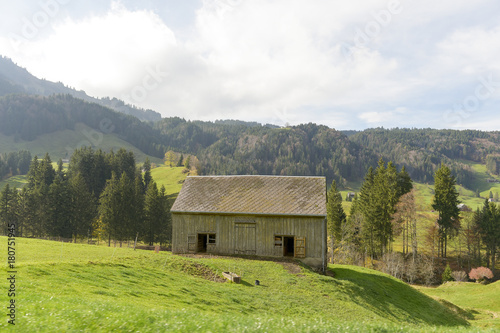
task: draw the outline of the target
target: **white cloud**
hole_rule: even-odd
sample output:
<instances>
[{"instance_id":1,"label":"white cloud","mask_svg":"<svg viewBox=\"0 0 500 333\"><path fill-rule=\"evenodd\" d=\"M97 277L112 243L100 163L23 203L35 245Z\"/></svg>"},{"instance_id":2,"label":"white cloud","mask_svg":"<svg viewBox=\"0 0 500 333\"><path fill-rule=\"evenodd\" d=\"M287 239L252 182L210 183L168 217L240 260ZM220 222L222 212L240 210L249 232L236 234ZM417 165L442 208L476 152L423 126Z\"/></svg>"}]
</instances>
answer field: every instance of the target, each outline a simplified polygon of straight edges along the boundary
<instances>
[{"instance_id":1,"label":"white cloud","mask_svg":"<svg viewBox=\"0 0 500 333\"><path fill-rule=\"evenodd\" d=\"M155 11L128 7L116 1L107 11L66 16L65 12L53 20L49 30L22 44L17 51L7 48L5 34L0 35L0 47L17 62L38 76L70 85L96 96L116 96L143 107L155 109L167 116L178 115L193 119L235 118L280 123L323 122L330 126L357 129L373 125L410 126L442 126L438 119L434 125L431 121L460 101L476 87L479 78L493 74L496 81L500 81L500 64L496 59L500 49L500 27L493 14L499 6L494 0L453 0L411 2L394 0L367 0L341 4L327 0L306 1L296 0L203 0L190 30L183 27L182 37ZM500 103L496 92L478 113L485 118ZM156 6L167 6L164 2L153 0Z\"/></svg>"},{"instance_id":2,"label":"white cloud","mask_svg":"<svg viewBox=\"0 0 500 333\"><path fill-rule=\"evenodd\" d=\"M155 13L144 11L131 12L115 1L107 14L100 16L94 16L79 20L67 18L53 26L53 34L45 38L39 38L26 41L20 45L20 51L15 58L37 76L56 81L61 81L65 84L86 90L89 94L97 96L118 95L136 82L140 82L147 73L147 69L162 60L177 43L174 35Z\"/></svg>"}]
</instances>

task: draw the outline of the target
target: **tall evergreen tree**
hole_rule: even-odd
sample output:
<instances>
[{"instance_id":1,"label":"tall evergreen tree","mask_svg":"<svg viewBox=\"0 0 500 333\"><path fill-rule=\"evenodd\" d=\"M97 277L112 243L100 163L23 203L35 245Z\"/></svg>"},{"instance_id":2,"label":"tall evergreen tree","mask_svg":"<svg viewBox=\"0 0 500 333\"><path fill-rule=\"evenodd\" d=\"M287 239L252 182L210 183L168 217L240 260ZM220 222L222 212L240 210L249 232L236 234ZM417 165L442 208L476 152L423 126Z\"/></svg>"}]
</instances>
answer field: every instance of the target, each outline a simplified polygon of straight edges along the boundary
<instances>
[{"instance_id":1,"label":"tall evergreen tree","mask_svg":"<svg viewBox=\"0 0 500 333\"><path fill-rule=\"evenodd\" d=\"M331 262L333 263L334 254L335 248L335 244L339 244L342 239L342 231L345 227L346 221L346 215L343 209L342 204L342 197L336 186L336 182L333 180L331 186L327 194L327 223L329 234L331 238L332 256Z\"/></svg>"},{"instance_id":2,"label":"tall evergreen tree","mask_svg":"<svg viewBox=\"0 0 500 333\"><path fill-rule=\"evenodd\" d=\"M177 167L179 167L183 166L184 158L182 152L180 156L180 157L177 163Z\"/></svg>"},{"instance_id":3,"label":"tall evergreen tree","mask_svg":"<svg viewBox=\"0 0 500 333\"><path fill-rule=\"evenodd\" d=\"M99 215L107 235L108 235L108 246L110 246L111 238L117 239L120 237L119 233L120 225L122 224L120 208L121 204L121 199L119 181L116 177L116 175L113 171L111 179L107 181L106 186L101 194L99 202Z\"/></svg>"},{"instance_id":4,"label":"tall evergreen tree","mask_svg":"<svg viewBox=\"0 0 500 333\"><path fill-rule=\"evenodd\" d=\"M496 204L488 202L488 200L485 200L481 213L479 224L479 230L483 244L487 247L487 266L493 270L495 270L496 260L495 260L498 248L500 245L500 210Z\"/></svg>"},{"instance_id":5,"label":"tall evergreen tree","mask_svg":"<svg viewBox=\"0 0 500 333\"><path fill-rule=\"evenodd\" d=\"M18 220L17 201L17 197L18 197L16 188L11 189L9 184L6 184L0 195L0 224L3 234L7 234L7 229L9 225L14 224L17 232L19 227L17 224Z\"/></svg>"},{"instance_id":6,"label":"tall evergreen tree","mask_svg":"<svg viewBox=\"0 0 500 333\"><path fill-rule=\"evenodd\" d=\"M77 235L84 236L92 235L92 223L95 219L97 214L97 205L95 197L92 193L89 192L85 181L79 172L78 174L73 176L69 181L70 188L71 208L71 224L73 229L73 233Z\"/></svg>"},{"instance_id":7,"label":"tall evergreen tree","mask_svg":"<svg viewBox=\"0 0 500 333\"><path fill-rule=\"evenodd\" d=\"M145 197L144 210L144 221L145 219L144 228L145 233L144 237L144 241L150 245L153 245L157 237L158 229L159 219L161 218L162 212L161 200L160 200L157 186L156 182L153 181L147 189Z\"/></svg>"},{"instance_id":8,"label":"tall evergreen tree","mask_svg":"<svg viewBox=\"0 0 500 333\"><path fill-rule=\"evenodd\" d=\"M151 164L149 158L146 158L146 159L143 166L144 174L144 181L145 189L147 189L152 180L151 171Z\"/></svg>"},{"instance_id":9,"label":"tall evergreen tree","mask_svg":"<svg viewBox=\"0 0 500 333\"><path fill-rule=\"evenodd\" d=\"M450 169L446 165L442 164L435 174L435 194L432 205L433 209L439 213L438 220L437 219L439 234L439 252L441 257L445 258L447 255L447 240L451 237L453 237L460 227L459 217L460 211L458 207L459 202L458 197L459 195L455 187L456 183L455 178L451 173Z\"/></svg>"},{"instance_id":10,"label":"tall evergreen tree","mask_svg":"<svg viewBox=\"0 0 500 333\"><path fill-rule=\"evenodd\" d=\"M73 235L73 228L71 224L71 197L68 182L65 178L56 177L53 183L49 187L47 204L48 206L47 232L49 235L67 238L71 238Z\"/></svg>"}]
</instances>

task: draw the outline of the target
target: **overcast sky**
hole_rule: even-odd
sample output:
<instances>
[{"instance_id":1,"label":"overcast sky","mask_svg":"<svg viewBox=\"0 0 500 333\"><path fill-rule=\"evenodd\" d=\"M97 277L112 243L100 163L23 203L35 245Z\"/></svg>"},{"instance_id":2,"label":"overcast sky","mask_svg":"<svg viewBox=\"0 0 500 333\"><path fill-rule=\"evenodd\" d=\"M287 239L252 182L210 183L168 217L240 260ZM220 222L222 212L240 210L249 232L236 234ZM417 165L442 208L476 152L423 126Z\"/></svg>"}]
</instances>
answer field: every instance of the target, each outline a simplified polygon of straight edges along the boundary
<instances>
[{"instance_id":1,"label":"overcast sky","mask_svg":"<svg viewBox=\"0 0 500 333\"><path fill-rule=\"evenodd\" d=\"M25 0L0 2L0 54L6 56L38 77L61 82L96 97L117 97L137 106L156 110L164 116L178 116L193 120L237 119L282 125L312 122L340 129L363 129L371 127L417 127L500 130L500 1L496 0L370 0L348 1L324 0L98 0Z\"/></svg>"}]
</instances>

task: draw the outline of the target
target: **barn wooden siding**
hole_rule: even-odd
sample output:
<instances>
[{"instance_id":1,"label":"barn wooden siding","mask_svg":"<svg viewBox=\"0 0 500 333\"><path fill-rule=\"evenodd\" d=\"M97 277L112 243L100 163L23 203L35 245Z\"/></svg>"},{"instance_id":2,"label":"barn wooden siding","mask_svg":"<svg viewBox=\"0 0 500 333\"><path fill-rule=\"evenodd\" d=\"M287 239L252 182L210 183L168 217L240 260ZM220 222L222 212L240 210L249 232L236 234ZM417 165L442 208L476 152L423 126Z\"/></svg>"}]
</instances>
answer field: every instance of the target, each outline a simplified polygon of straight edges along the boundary
<instances>
[{"instance_id":1,"label":"barn wooden siding","mask_svg":"<svg viewBox=\"0 0 500 333\"><path fill-rule=\"evenodd\" d=\"M264 216L247 216L173 213L173 253L190 253L197 252L198 234L216 234L215 244L207 244L207 253L220 254L239 254L282 257L284 244L280 247L275 245L275 236L292 236L305 239L305 252L301 257L315 259L320 265L326 257L326 223L324 217Z\"/></svg>"}]
</instances>

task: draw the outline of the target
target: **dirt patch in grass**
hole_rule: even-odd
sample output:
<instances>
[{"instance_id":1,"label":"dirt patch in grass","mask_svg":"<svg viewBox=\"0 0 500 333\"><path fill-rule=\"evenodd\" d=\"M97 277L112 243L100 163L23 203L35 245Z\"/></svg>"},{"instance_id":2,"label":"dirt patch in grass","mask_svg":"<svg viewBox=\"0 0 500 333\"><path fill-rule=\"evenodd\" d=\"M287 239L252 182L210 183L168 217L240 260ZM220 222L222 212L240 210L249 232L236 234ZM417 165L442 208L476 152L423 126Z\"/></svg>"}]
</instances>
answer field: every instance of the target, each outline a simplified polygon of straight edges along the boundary
<instances>
[{"instance_id":1,"label":"dirt patch in grass","mask_svg":"<svg viewBox=\"0 0 500 333\"><path fill-rule=\"evenodd\" d=\"M302 272L301 268L297 263L285 261L286 262L279 262L289 273L302 277L305 275L301 274Z\"/></svg>"},{"instance_id":2,"label":"dirt patch in grass","mask_svg":"<svg viewBox=\"0 0 500 333\"><path fill-rule=\"evenodd\" d=\"M194 271L190 270L192 275L203 278L207 280L213 281L218 283L222 283L226 282L226 279L220 276L209 267L199 263L191 263L194 267Z\"/></svg>"}]
</instances>

